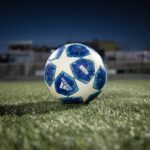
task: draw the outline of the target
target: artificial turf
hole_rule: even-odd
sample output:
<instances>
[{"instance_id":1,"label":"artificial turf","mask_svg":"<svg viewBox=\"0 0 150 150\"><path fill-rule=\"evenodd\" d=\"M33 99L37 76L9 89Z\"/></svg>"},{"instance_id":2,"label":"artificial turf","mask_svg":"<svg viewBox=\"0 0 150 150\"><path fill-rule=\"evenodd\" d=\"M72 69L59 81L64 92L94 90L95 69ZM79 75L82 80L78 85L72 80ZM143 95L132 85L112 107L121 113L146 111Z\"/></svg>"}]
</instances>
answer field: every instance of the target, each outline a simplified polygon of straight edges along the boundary
<instances>
[{"instance_id":1,"label":"artificial turf","mask_svg":"<svg viewBox=\"0 0 150 150\"><path fill-rule=\"evenodd\" d=\"M103 91L94 101L89 104L83 105L75 105L63 104L54 98L51 97L44 83L42 82L0 82L0 150L13 150L17 149L26 150L34 149L39 150L52 149L71 150L85 149L94 150L94 149L101 150L126 149L139 150L150 149L150 80L117 80L115 81L108 81L108 82Z\"/></svg>"}]
</instances>

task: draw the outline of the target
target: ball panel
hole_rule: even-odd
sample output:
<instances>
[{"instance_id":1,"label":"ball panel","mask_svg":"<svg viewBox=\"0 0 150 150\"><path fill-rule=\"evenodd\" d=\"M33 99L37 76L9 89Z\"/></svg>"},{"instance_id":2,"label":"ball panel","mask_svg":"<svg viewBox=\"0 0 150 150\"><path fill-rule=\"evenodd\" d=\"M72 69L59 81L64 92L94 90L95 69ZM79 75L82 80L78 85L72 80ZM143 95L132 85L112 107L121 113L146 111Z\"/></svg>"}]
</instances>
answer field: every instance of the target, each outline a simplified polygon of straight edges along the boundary
<instances>
[{"instance_id":1,"label":"ball panel","mask_svg":"<svg viewBox=\"0 0 150 150\"><path fill-rule=\"evenodd\" d=\"M93 61L85 59L80 59L71 64L71 69L76 79L77 79L82 82L86 84L90 81L93 76L95 72L95 69Z\"/></svg>"},{"instance_id":2,"label":"ball panel","mask_svg":"<svg viewBox=\"0 0 150 150\"><path fill-rule=\"evenodd\" d=\"M60 101L61 99L63 103L69 103L67 104L72 103L83 103L83 101L82 97L67 97L65 98L60 98Z\"/></svg>"},{"instance_id":3,"label":"ball panel","mask_svg":"<svg viewBox=\"0 0 150 150\"><path fill-rule=\"evenodd\" d=\"M78 89L77 85L75 81L71 76L64 72L61 72L57 77L55 81L55 88L58 93L63 95L65 96L69 96L73 94L78 91Z\"/></svg>"},{"instance_id":4,"label":"ball panel","mask_svg":"<svg viewBox=\"0 0 150 150\"><path fill-rule=\"evenodd\" d=\"M45 67L45 73L44 77L45 81L48 85L49 86L51 86L53 82L55 74L56 68L57 67L53 64L47 64Z\"/></svg>"},{"instance_id":5,"label":"ball panel","mask_svg":"<svg viewBox=\"0 0 150 150\"><path fill-rule=\"evenodd\" d=\"M53 52L48 59L50 61L60 58L61 55L65 48L65 46L63 46Z\"/></svg>"},{"instance_id":6,"label":"ball panel","mask_svg":"<svg viewBox=\"0 0 150 150\"><path fill-rule=\"evenodd\" d=\"M88 103L97 97L101 92L102 91L99 91L90 95L89 96L87 100L86 99L86 103Z\"/></svg>"},{"instance_id":7,"label":"ball panel","mask_svg":"<svg viewBox=\"0 0 150 150\"><path fill-rule=\"evenodd\" d=\"M99 69L96 74L95 77L94 83L93 87L98 90L102 89L105 84L106 80L106 72L103 68L99 68Z\"/></svg>"},{"instance_id":8,"label":"ball panel","mask_svg":"<svg viewBox=\"0 0 150 150\"><path fill-rule=\"evenodd\" d=\"M89 51L84 45L80 44L73 44L69 46L68 45L67 52L67 56L70 57L83 57L87 55L89 55Z\"/></svg>"}]
</instances>

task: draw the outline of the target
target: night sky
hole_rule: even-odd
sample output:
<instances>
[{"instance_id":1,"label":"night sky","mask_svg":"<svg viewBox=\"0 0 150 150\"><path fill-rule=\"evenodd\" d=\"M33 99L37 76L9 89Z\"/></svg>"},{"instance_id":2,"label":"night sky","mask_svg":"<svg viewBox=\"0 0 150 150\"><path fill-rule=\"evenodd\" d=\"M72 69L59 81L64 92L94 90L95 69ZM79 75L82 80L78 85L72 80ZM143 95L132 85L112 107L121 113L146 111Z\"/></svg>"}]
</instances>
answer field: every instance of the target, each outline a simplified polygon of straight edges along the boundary
<instances>
[{"instance_id":1,"label":"night sky","mask_svg":"<svg viewBox=\"0 0 150 150\"><path fill-rule=\"evenodd\" d=\"M28 40L32 40L34 44L58 45L62 44L68 40L77 41L81 41L90 40L96 38L103 40L112 40L118 42L122 48L127 49L141 49L150 48L150 3L141 0L141 2L128 0L124 1L122 0L118 1L112 0L113 1L104 0L106 1L86 0L66 1L36 0L0 0L0 50L3 50L7 48L7 44L12 41Z\"/></svg>"}]
</instances>

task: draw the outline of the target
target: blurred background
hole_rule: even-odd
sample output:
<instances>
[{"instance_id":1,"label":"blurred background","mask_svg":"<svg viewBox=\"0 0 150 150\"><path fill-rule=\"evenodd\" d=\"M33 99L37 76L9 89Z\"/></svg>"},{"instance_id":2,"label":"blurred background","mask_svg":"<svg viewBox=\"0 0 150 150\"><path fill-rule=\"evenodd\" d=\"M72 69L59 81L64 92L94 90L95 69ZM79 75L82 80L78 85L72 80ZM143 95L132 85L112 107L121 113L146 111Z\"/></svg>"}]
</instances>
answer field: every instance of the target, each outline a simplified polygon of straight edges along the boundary
<instances>
[{"instance_id":1,"label":"blurred background","mask_svg":"<svg viewBox=\"0 0 150 150\"><path fill-rule=\"evenodd\" d=\"M43 79L43 72L46 61L49 55L57 48L67 43L76 42L85 44L95 49L102 57L105 63L108 73L108 79L121 78L130 78L134 79L136 78L141 79L150 78L150 5L148 1L120 1L110 0L100 1L96 0L68 1L67 0L61 1L54 0L56 1L41 0L37 1L33 0L1 0L0 3L0 80L38 80Z\"/></svg>"}]
</instances>

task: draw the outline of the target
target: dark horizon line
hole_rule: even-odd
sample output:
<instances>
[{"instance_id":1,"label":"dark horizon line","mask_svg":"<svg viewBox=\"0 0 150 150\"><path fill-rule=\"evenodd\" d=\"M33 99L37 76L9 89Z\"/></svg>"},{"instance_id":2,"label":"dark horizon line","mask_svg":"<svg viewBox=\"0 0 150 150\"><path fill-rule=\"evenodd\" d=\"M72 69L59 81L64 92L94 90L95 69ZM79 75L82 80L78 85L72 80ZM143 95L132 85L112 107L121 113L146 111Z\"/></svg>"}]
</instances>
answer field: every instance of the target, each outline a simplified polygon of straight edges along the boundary
<instances>
[{"instance_id":1,"label":"dark horizon line","mask_svg":"<svg viewBox=\"0 0 150 150\"><path fill-rule=\"evenodd\" d=\"M9 50L8 49L9 44L14 43L19 43L23 42L25 43L30 41L33 46L38 46L42 47L43 46L52 47L56 47L56 48L68 43L81 43L92 42L96 41L107 42L113 42L117 44L119 48L119 50L143 50L150 49L150 47L145 44L142 45L144 46L138 46L139 48L135 48L133 47L138 47L134 44L133 46L130 42L130 45L129 42L125 41L127 42L121 42L117 40L109 39L108 39L92 38L91 39L77 40L65 40L62 42L51 42L49 41L48 43L48 40L44 42L40 42L36 40L10 40L9 42L5 42L4 45L3 42L0 42L0 45L3 45L2 47L6 47L4 48L0 48L0 52L5 51ZM143 47L144 48L141 48L139 47Z\"/></svg>"}]
</instances>

